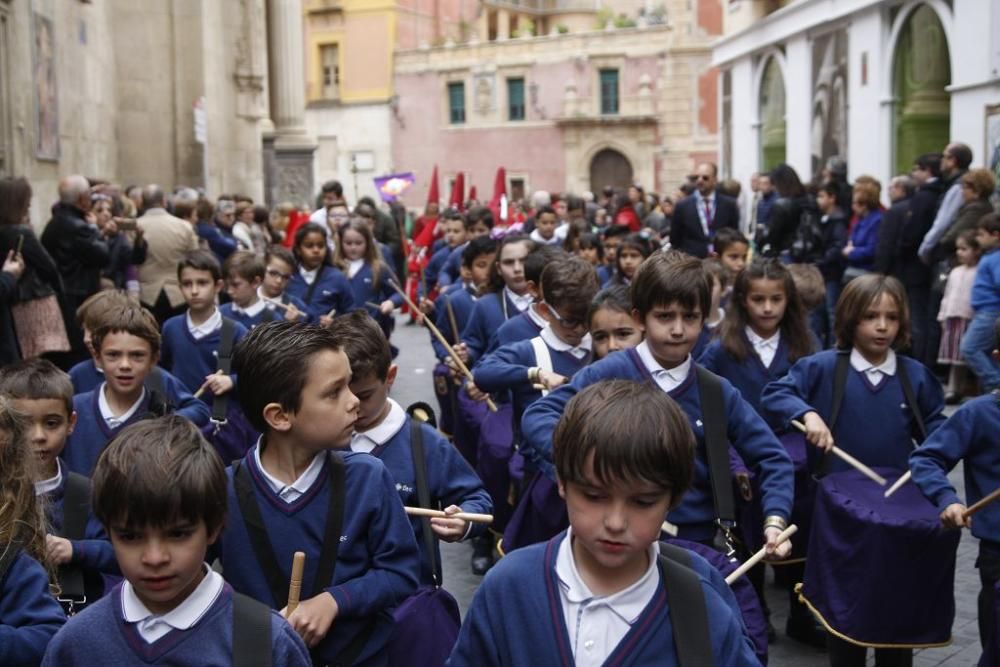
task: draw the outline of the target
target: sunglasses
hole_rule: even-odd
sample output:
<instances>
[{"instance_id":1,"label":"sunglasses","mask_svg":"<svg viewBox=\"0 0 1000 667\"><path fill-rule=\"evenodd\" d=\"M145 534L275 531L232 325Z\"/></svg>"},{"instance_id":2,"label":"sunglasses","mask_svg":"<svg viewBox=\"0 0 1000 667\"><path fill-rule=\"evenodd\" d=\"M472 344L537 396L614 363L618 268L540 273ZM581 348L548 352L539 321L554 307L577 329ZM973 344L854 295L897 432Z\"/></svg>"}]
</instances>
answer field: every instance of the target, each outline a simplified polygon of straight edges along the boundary
<instances>
[{"instance_id":1,"label":"sunglasses","mask_svg":"<svg viewBox=\"0 0 1000 667\"><path fill-rule=\"evenodd\" d=\"M700 175L696 177L697 182L698 181L707 181L711 180L712 177L707 175Z\"/></svg>"}]
</instances>

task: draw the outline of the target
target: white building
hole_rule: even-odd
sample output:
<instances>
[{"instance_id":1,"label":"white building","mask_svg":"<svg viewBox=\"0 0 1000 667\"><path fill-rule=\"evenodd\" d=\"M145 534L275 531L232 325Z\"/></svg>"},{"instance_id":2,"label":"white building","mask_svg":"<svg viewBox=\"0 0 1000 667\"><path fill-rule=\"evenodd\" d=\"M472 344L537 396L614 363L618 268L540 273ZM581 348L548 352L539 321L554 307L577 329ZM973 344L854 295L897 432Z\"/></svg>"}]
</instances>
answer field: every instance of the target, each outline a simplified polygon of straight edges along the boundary
<instances>
[{"instance_id":1,"label":"white building","mask_svg":"<svg viewBox=\"0 0 1000 667\"><path fill-rule=\"evenodd\" d=\"M723 173L745 181L752 172L766 170L783 161L792 165L804 180L812 177L832 154L847 157L850 178L869 173L885 183L896 173L908 172L913 158L922 153L941 150L949 139L966 143L973 149L975 164L999 169L1000 145L1000 0L731 0L725 10L726 32L713 46L713 63L721 68L720 116L723 120L720 158Z\"/></svg>"}]
</instances>

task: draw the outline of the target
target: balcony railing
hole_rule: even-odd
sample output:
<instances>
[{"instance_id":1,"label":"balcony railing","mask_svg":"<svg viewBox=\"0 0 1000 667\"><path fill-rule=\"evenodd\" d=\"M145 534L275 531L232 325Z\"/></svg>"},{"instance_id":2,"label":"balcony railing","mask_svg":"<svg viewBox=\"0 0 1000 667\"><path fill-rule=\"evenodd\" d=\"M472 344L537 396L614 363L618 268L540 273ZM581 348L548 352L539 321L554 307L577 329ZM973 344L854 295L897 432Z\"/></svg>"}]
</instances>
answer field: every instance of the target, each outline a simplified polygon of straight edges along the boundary
<instances>
[{"instance_id":1,"label":"balcony railing","mask_svg":"<svg viewBox=\"0 0 1000 667\"><path fill-rule=\"evenodd\" d=\"M490 7L542 14L570 11L598 11L599 0L485 0L484 4Z\"/></svg>"}]
</instances>

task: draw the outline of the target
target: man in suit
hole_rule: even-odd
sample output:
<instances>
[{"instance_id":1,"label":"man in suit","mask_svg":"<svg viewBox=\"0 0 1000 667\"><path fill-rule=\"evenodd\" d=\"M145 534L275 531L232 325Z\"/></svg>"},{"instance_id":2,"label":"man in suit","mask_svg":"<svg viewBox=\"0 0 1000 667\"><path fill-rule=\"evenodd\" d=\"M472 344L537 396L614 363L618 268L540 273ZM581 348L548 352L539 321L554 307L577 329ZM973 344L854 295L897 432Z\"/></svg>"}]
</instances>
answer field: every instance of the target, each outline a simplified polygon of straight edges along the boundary
<instances>
[{"instance_id":1,"label":"man in suit","mask_svg":"<svg viewBox=\"0 0 1000 667\"><path fill-rule=\"evenodd\" d=\"M144 215L137 222L148 244L147 259L139 268L140 300L154 315L161 325L167 319L183 311L185 302L177 281L177 265L185 253L198 248L197 236L191 224L167 212L164 207L165 199L163 190L158 185L147 185L142 192ZM197 202L181 198L176 203L193 208Z\"/></svg>"},{"instance_id":2,"label":"man in suit","mask_svg":"<svg viewBox=\"0 0 1000 667\"><path fill-rule=\"evenodd\" d=\"M108 265L110 258L109 248L101 231L86 219L91 207L90 185L87 179L80 175L72 175L62 179L58 184L59 201L52 209L52 216L41 237L41 243L52 258L61 275L63 290L60 296L60 305L71 349L68 353L51 356L53 361L62 368L66 369L89 356L83 341L83 333L76 319L76 310L87 298L99 290L101 271Z\"/></svg>"},{"instance_id":3,"label":"man in suit","mask_svg":"<svg viewBox=\"0 0 1000 667\"><path fill-rule=\"evenodd\" d=\"M714 163L705 162L697 165L696 176L696 190L694 194L685 198L675 206L670 235L671 247L703 259L708 255L711 240L719 229L725 227L738 228L739 220L738 205L734 199L716 192L717 178L717 168Z\"/></svg>"}]
</instances>

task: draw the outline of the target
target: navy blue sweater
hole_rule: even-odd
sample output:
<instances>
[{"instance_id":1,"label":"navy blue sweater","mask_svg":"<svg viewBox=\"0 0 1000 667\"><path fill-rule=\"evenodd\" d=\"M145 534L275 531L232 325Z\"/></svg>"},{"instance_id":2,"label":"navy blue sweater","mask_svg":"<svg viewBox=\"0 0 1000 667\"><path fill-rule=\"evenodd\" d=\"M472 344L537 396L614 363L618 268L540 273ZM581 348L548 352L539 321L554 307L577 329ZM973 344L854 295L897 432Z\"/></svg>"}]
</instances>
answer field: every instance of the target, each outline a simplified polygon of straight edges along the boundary
<instances>
[{"instance_id":1,"label":"navy blue sweater","mask_svg":"<svg viewBox=\"0 0 1000 667\"><path fill-rule=\"evenodd\" d=\"M574 661L564 615L555 566L559 545L566 536L565 531L548 542L527 546L510 553L489 571L474 596L448 664L454 667L474 667L538 665L572 665ZM699 575L705 600L715 666L759 665L751 644L744 635L740 615L731 591L714 568L698 555L691 552L692 569ZM652 665L671 667L679 665L674 643L671 618L674 611L669 608L661 568L656 593L603 664L613 666Z\"/></svg>"},{"instance_id":2,"label":"navy blue sweater","mask_svg":"<svg viewBox=\"0 0 1000 667\"><path fill-rule=\"evenodd\" d=\"M109 441L124 427L146 418L151 415L161 416L158 411L151 412L151 392L147 391L136 411L125 423L113 429L108 426L101 414L99 406L99 393L102 389L100 385L96 390L73 396L73 408L77 415L77 421L74 429L67 441L61 457L67 469L85 476L90 477L98 458Z\"/></svg>"},{"instance_id":3,"label":"navy blue sweater","mask_svg":"<svg viewBox=\"0 0 1000 667\"><path fill-rule=\"evenodd\" d=\"M120 574L112 545L104 528L89 510L83 540L70 540L72 547L72 563L81 565L83 568L114 575ZM63 530L65 489L68 472L64 467L61 483L57 488L46 494L46 513L49 523L49 532L58 536L65 536Z\"/></svg>"},{"instance_id":4,"label":"navy blue sweater","mask_svg":"<svg viewBox=\"0 0 1000 667\"><path fill-rule=\"evenodd\" d=\"M442 509L454 504L462 508L463 512L493 514L493 504L480 479L454 446L437 431L423 423L421 429L431 503L433 507ZM411 419L408 415L401 430L381 447L371 452L381 459L392 478L404 506L419 506L411 447ZM420 553L420 584L433 585L433 565L427 561L423 545L423 520L415 516L409 517ZM473 523L467 536L476 537L486 532L486 525ZM434 557L441 560L438 548Z\"/></svg>"},{"instance_id":5,"label":"navy blue sweater","mask_svg":"<svg viewBox=\"0 0 1000 667\"><path fill-rule=\"evenodd\" d=\"M443 292L435 302L435 324L447 340L453 345L457 343L448 313L448 305L450 301L455 318L456 326L460 334L465 330L474 309L477 299L468 289L456 283ZM432 346L438 359L443 362L450 356L434 335L430 334Z\"/></svg>"},{"instance_id":6,"label":"navy blue sweater","mask_svg":"<svg viewBox=\"0 0 1000 667\"><path fill-rule=\"evenodd\" d=\"M0 583L0 665L35 665L39 664L49 642L66 620L62 608L50 593L48 576L41 565L22 551L18 554ZM3 549L11 547L3 545Z\"/></svg>"},{"instance_id":7,"label":"navy blue sweater","mask_svg":"<svg viewBox=\"0 0 1000 667\"><path fill-rule=\"evenodd\" d=\"M744 340L748 350L747 358L743 361L739 361L724 348L721 341L717 339L710 342L698 361L701 366L726 379L738 390L743 398L759 413L761 397L764 387L770 382L784 376L791 367L785 338L781 337L770 365L766 368L748 340Z\"/></svg>"},{"instance_id":8,"label":"navy blue sweater","mask_svg":"<svg viewBox=\"0 0 1000 667\"><path fill-rule=\"evenodd\" d=\"M355 304L351 287L345 275L334 267L322 264L315 279L315 287L312 291L311 298L306 299L312 286L307 284L298 270L294 271L286 290L290 294L301 300L305 304L307 311L314 320L330 314L331 310L335 309L337 314L345 314L355 309Z\"/></svg>"},{"instance_id":9,"label":"navy blue sweater","mask_svg":"<svg viewBox=\"0 0 1000 667\"><path fill-rule=\"evenodd\" d=\"M788 455L769 427L724 377L721 381L726 412L729 442L760 480L762 510L765 516L775 515L788 519L793 501L794 471ZM569 400L589 385L608 379L625 379L640 382L650 381L648 373L634 349L615 352L578 372L571 381L529 407L521 421L522 437L520 452L551 478L555 478L552 462L552 433ZM669 513L667 520L685 529L683 537L696 540L710 538L714 531L712 524L716 517L711 489L705 446L702 407L696 379L696 365L692 363L690 373L684 382L668 394L683 410L690 422L697 442L693 486L683 497L680 505Z\"/></svg>"},{"instance_id":10,"label":"navy blue sweater","mask_svg":"<svg viewBox=\"0 0 1000 667\"><path fill-rule=\"evenodd\" d=\"M527 310L518 315L509 319L501 325L494 335L490 345L495 349L513 342L529 340L539 335L542 328L532 319Z\"/></svg>"},{"instance_id":11,"label":"navy blue sweater","mask_svg":"<svg viewBox=\"0 0 1000 667\"><path fill-rule=\"evenodd\" d=\"M230 302L219 307L223 317L229 318L242 325L249 330L260 324L273 321L284 321L285 313L274 306L268 306L254 317L249 317L243 312L238 313L234 311L234 304ZM308 323L311 319L304 303L299 299L290 295L286 292L279 298L275 300L287 305L291 304L304 315L297 321Z\"/></svg>"},{"instance_id":12,"label":"navy blue sweater","mask_svg":"<svg viewBox=\"0 0 1000 667\"><path fill-rule=\"evenodd\" d=\"M160 363L184 383L188 387L199 388L203 385L207 376L214 373L218 370L217 352L221 341L221 327L210 334L199 339L194 338L187 326L187 318L186 313L171 318L164 322L162 329L162 345ZM247 329L237 322L234 326L234 347L247 333ZM204 394L206 403L212 405L214 395L208 390ZM230 398L235 402L235 387L230 392ZM230 374L235 383L237 376Z\"/></svg>"},{"instance_id":13,"label":"navy blue sweater","mask_svg":"<svg viewBox=\"0 0 1000 667\"><path fill-rule=\"evenodd\" d=\"M473 311L465 328L462 332L462 341L466 343L469 354L469 361L467 365L471 368L483 355L490 351L490 343L494 334L504 322L520 313L516 306L506 297L506 290L484 295L477 300Z\"/></svg>"},{"instance_id":14,"label":"navy blue sweater","mask_svg":"<svg viewBox=\"0 0 1000 667\"><path fill-rule=\"evenodd\" d=\"M959 461L964 461L966 505L971 505L1000 487L1000 447L996 447L1000 430L1000 405L996 394L988 394L974 399L964 404L910 455L909 464L915 482L927 498L941 510L951 504L962 502L947 475ZM978 538L1000 543L1000 504L993 503L986 506L975 515L970 532Z\"/></svg>"},{"instance_id":15,"label":"navy blue sweater","mask_svg":"<svg viewBox=\"0 0 1000 667\"><path fill-rule=\"evenodd\" d=\"M528 369L539 365L531 340L521 340L501 347L483 358L473 371L476 387L487 392L511 392L514 424L519 424L526 408L542 397L542 392L534 388L528 377ZM577 359L568 352L558 351L547 345L554 372L570 379L589 362L589 355L581 359Z\"/></svg>"},{"instance_id":16,"label":"navy blue sweater","mask_svg":"<svg viewBox=\"0 0 1000 667\"><path fill-rule=\"evenodd\" d=\"M403 510L392 478L381 462L369 455L348 452L327 454L342 457L345 465L345 513L333 584L323 589L336 600L340 611L329 632L314 649L324 661L331 661L374 620L376 625L356 664L381 664L393 624L391 610L416 590L419 570L419 557L412 528ZM255 496L284 580L289 578L294 551L306 553L302 599L311 597L328 512L330 487L327 463L310 489L293 503L286 503L275 494L257 467L252 449L243 460L252 477ZM229 468L228 520L216 547L227 579L235 589L272 607L276 605L266 579L255 557L233 485L233 469Z\"/></svg>"},{"instance_id":17,"label":"navy blue sweater","mask_svg":"<svg viewBox=\"0 0 1000 667\"><path fill-rule=\"evenodd\" d=\"M136 624L125 621L122 613L121 584L99 601L71 619L51 642L42 665L54 667L101 665L115 667L147 664L224 666L232 664L233 638L233 590L226 583L217 599L196 624L187 630L172 630L152 643L147 643L138 632ZM270 621L273 666L308 667L311 663L307 650L301 639L277 612L272 611Z\"/></svg>"},{"instance_id":18,"label":"navy blue sweater","mask_svg":"<svg viewBox=\"0 0 1000 667\"><path fill-rule=\"evenodd\" d=\"M849 366L843 400L837 422L831 429L836 444L869 466L893 468L900 471L907 470L913 438L920 438L917 427L903 393L898 374L884 377L877 387L873 387L862 373ZM830 419L837 350L826 350L797 361L783 378L767 385L761 398L761 413L776 430L788 431L792 419L799 420L809 411L816 411L827 423ZM932 433L945 420L942 412L944 404L941 386L931 372L920 363L904 355L896 355L897 364L904 364L928 433ZM846 470L850 467L838 458L830 457L830 471Z\"/></svg>"},{"instance_id":19,"label":"navy blue sweater","mask_svg":"<svg viewBox=\"0 0 1000 667\"><path fill-rule=\"evenodd\" d=\"M195 399L188 387L165 369L157 367L150 373L159 373L162 379L162 384L166 400L173 408L173 412L186 418L199 427L206 425L210 418L210 412L208 406L199 399ZM105 380L104 373L97 369L93 358L77 363L69 372L75 394L90 392L100 386ZM153 386L153 380L148 376L145 383L148 390Z\"/></svg>"}]
</instances>

